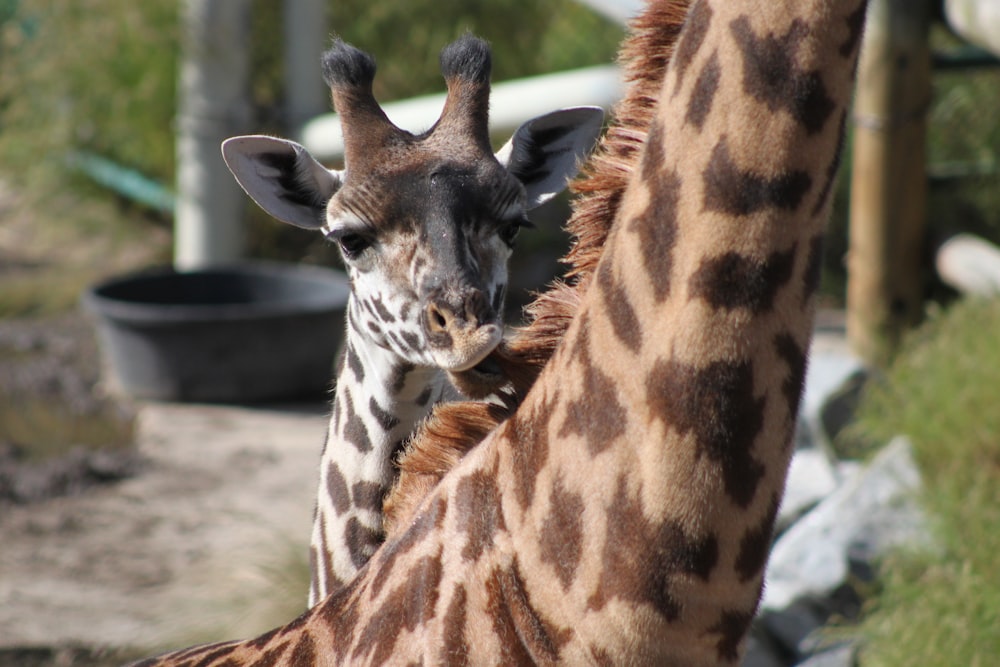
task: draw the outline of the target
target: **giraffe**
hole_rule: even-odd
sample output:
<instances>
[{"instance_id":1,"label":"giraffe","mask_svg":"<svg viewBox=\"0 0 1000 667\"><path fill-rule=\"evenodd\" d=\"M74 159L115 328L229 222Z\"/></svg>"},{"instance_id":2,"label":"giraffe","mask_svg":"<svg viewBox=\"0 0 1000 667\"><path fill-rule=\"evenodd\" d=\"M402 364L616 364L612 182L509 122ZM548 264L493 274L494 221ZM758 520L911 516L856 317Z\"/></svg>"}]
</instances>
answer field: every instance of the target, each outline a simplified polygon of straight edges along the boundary
<instances>
[{"instance_id":1,"label":"giraffe","mask_svg":"<svg viewBox=\"0 0 1000 667\"><path fill-rule=\"evenodd\" d=\"M223 144L223 157L246 192L275 218L300 227L319 230L337 243L350 277L346 333L321 463L310 550L310 607L353 576L382 541L382 501L394 479L393 456L435 404L456 394L444 377L448 371L454 384L468 393L485 395L491 369L478 365L501 339L508 260L520 227L530 225L525 213L559 193L576 171L578 160L593 146L601 127L604 111L593 107L566 108L525 122L496 156L490 148L487 123L491 61L487 43L467 35L443 50L440 63L450 90L439 122L418 137L392 125L371 95L375 60L340 40L323 57L324 74L344 123L346 170L337 172L322 167L303 146L286 140L262 136L233 137Z\"/></svg>"},{"instance_id":2,"label":"giraffe","mask_svg":"<svg viewBox=\"0 0 1000 667\"><path fill-rule=\"evenodd\" d=\"M825 219L839 161L866 0L696 0L691 6L662 81L643 145L622 191L608 200L615 213L594 265L571 304L564 334L514 412L471 447L415 503L355 579L295 620L257 638L178 651L144 665L333 664L737 664L759 600L775 516L782 495L806 364ZM674 2L653 2L648 14L665 23ZM427 433L411 445L419 453Z\"/></svg>"}]
</instances>

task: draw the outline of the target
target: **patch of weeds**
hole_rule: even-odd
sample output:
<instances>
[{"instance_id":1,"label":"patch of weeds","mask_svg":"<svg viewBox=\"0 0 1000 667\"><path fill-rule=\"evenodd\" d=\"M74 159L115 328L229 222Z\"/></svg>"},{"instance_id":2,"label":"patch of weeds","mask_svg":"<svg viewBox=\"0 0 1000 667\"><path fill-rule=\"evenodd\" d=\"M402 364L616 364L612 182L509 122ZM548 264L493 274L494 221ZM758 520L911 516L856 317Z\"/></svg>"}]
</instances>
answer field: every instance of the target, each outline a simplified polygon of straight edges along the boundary
<instances>
[{"instance_id":1,"label":"patch of weeds","mask_svg":"<svg viewBox=\"0 0 1000 667\"><path fill-rule=\"evenodd\" d=\"M134 441L134 418L127 410L118 408L110 403L96 409L77 412L64 403L29 395L13 396L0 394L0 442L16 448L19 459L28 462L38 462L64 455L74 448L97 450L120 449L130 447Z\"/></svg>"},{"instance_id":2,"label":"patch of weeds","mask_svg":"<svg viewBox=\"0 0 1000 667\"><path fill-rule=\"evenodd\" d=\"M929 515L936 543L933 551L896 553L881 566L881 587L869 601L859 630L864 642L861 665L930 665L990 665L1000 653L1000 573L995 556L1000 552L1000 370L1000 345L996 345L1000 322L1000 300L964 300L931 317L923 327L909 337L883 381L869 388L860 407L857 423L848 435L857 442L883 443L896 433L910 436L925 483L921 499Z\"/></svg>"},{"instance_id":3,"label":"patch of weeds","mask_svg":"<svg viewBox=\"0 0 1000 667\"><path fill-rule=\"evenodd\" d=\"M78 315L0 320L0 501L26 503L61 495L73 494L91 486L129 477L138 470L139 458L133 448L135 427L133 406L102 395L97 386L99 372L93 335L88 324Z\"/></svg>"},{"instance_id":4,"label":"patch of weeds","mask_svg":"<svg viewBox=\"0 0 1000 667\"><path fill-rule=\"evenodd\" d=\"M174 616L163 624L165 629L158 635L144 637L147 643L143 648L148 654L235 637L253 637L285 624L302 614L306 609L310 578L308 548L305 537L276 533L272 541L272 548L265 553L233 553L233 560L240 565L227 573L226 583L216 580L202 588L204 595L197 595L177 608ZM198 619L196 626L187 621L186 603L198 610L193 616Z\"/></svg>"}]
</instances>

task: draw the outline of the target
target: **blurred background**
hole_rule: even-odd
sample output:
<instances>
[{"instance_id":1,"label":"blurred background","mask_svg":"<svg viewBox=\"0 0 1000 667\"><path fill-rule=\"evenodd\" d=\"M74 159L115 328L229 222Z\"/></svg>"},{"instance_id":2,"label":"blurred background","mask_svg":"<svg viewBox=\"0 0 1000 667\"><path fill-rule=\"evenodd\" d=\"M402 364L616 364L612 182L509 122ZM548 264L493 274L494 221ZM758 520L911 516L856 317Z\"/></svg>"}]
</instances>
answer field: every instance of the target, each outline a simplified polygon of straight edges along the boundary
<instances>
[{"instance_id":1,"label":"blurred background","mask_svg":"<svg viewBox=\"0 0 1000 667\"><path fill-rule=\"evenodd\" d=\"M45 532L21 510L44 512L46 499L82 493L91 487L134 476L143 464L135 452L137 405L105 393L92 328L78 310L80 295L87 286L116 274L173 261L180 89L185 3L174 0L0 0L0 531ZM906 560L889 583L898 594L871 628L872 635L898 636L901 628L911 628L910 655L931 655L912 646L937 619L967 612L948 607L958 589L973 597L980 625L954 634L955 645L974 645L995 632L1000 588L995 562L1000 482L1000 431L996 375L1000 370L1000 312L995 299L952 308L961 295L935 271L935 254L943 240L963 231L1000 244L1000 71L994 58L956 35L943 21L940 3L932 2L928 44L933 55L929 94L914 111L925 120L926 154L920 172L926 194L916 271L906 278L917 297L916 315L906 326L930 320L878 362L880 383L859 428L846 439L853 448L902 430L917 434L918 458L926 471L945 471L936 508L947 523L968 525L973 532L951 535L944 559ZM325 30L377 56L376 96L383 103L444 91L437 60L442 46L469 30L493 45L494 82L611 63L625 30L620 23L575 0L328 0ZM303 119L289 117L283 2L252 0L243 31L249 58L247 106L235 132L295 137ZM275 222L247 200L241 223L243 256L336 267L336 249L315 235ZM521 292L512 294L514 316L528 294L556 275L568 240L556 228L569 209L565 197L539 213L545 223L521 235L510 273L521 278ZM821 306L839 322L846 304L854 126L851 122L824 259ZM272 574L297 606L304 555L296 543ZM939 598L923 625L899 612ZM11 598L13 569L0 557L0 592ZM926 664L967 664L949 649ZM30 656L6 664L46 664L48 652L35 663ZM13 641L0 622L0 646ZM925 425L914 422L940 416L946 421ZM877 664L910 664L898 657Z\"/></svg>"}]
</instances>

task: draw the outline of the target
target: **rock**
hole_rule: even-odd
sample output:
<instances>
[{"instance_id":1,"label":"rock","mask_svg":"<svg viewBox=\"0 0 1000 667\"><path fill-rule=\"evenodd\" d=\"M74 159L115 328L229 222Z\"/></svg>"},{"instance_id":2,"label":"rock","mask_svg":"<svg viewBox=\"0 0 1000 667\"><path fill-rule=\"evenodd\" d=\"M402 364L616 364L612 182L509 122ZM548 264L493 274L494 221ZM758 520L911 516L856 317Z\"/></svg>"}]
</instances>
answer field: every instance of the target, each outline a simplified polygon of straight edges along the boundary
<instances>
[{"instance_id":1,"label":"rock","mask_svg":"<svg viewBox=\"0 0 1000 667\"><path fill-rule=\"evenodd\" d=\"M804 596L821 597L833 591L848 577L849 551L879 556L889 548L906 543L925 541L924 518L913 497L920 485L920 476L912 457L911 446L906 438L898 437L881 451L866 469L847 481L779 538L772 551L761 609L780 610Z\"/></svg>"},{"instance_id":2,"label":"rock","mask_svg":"<svg viewBox=\"0 0 1000 667\"><path fill-rule=\"evenodd\" d=\"M844 391L845 386L850 386L855 382L855 378L865 373L865 367L862 361L846 349L828 344L820 345L818 341L814 345L808 368L800 412L800 418L814 440L819 440L815 444L822 446L828 445L828 437L824 425L822 415L825 406L831 398Z\"/></svg>"},{"instance_id":3,"label":"rock","mask_svg":"<svg viewBox=\"0 0 1000 667\"><path fill-rule=\"evenodd\" d=\"M827 615L813 605L804 600L798 600L783 609L766 611L760 618L761 624L771 638L782 648L784 653L793 656L796 661L805 658L809 649L804 647L805 641L808 637L823 626L827 619Z\"/></svg>"},{"instance_id":4,"label":"rock","mask_svg":"<svg viewBox=\"0 0 1000 667\"><path fill-rule=\"evenodd\" d=\"M839 479L837 473L825 452L809 447L799 449L794 453L790 466L784 496L777 519L776 528L777 534L784 532L791 524L837 488Z\"/></svg>"},{"instance_id":5,"label":"rock","mask_svg":"<svg viewBox=\"0 0 1000 667\"><path fill-rule=\"evenodd\" d=\"M817 424L820 430L820 436L826 446L833 450L833 444L843 429L853 422L856 411L861 399L862 391L869 377L869 371L860 368L855 370L825 397L819 408Z\"/></svg>"},{"instance_id":6,"label":"rock","mask_svg":"<svg viewBox=\"0 0 1000 667\"><path fill-rule=\"evenodd\" d=\"M779 651L766 636L766 632L760 631L755 628L748 639L746 650L740 667L785 667L787 660L781 656Z\"/></svg>"},{"instance_id":7,"label":"rock","mask_svg":"<svg viewBox=\"0 0 1000 667\"><path fill-rule=\"evenodd\" d=\"M854 667L857 663L856 659L857 647L851 643L845 643L812 655L804 661L797 663L796 667Z\"/></svg>"}]
</instances>

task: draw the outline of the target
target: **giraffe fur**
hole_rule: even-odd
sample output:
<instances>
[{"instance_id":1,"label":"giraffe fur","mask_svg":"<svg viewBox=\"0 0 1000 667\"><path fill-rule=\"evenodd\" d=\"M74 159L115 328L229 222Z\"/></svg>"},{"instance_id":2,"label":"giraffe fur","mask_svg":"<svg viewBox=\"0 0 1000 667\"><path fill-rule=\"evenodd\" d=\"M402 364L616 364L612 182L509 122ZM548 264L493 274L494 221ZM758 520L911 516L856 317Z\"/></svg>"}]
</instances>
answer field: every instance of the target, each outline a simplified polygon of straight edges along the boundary
<instances>
[{"instance_id":1,"label":"giraffe fur","mask_svg":"<svg viewBox=\"0 0 1000 667\"><path fill-rule=\"evenodd\" d=\"M865 0L759 0L743 3L695 0L657 94L657 106L595 266L560 342L514 413L468 451L419 501L411 515L352 581L292 623L249 641L190 649L147 664L422 664L596 664L737 665L759 600L771 531L783 490L812 324L816 262L843 133Z\"/></svg>"}]
</instances>

